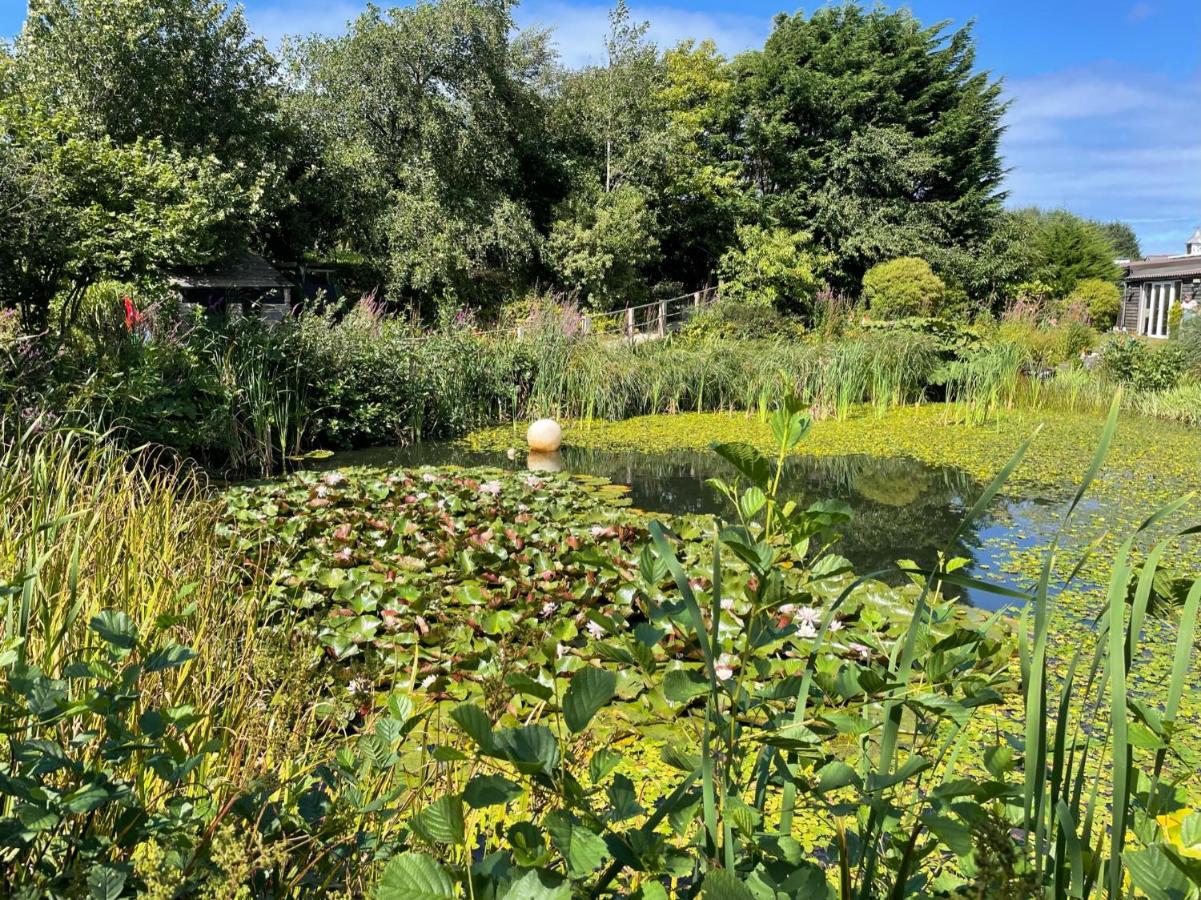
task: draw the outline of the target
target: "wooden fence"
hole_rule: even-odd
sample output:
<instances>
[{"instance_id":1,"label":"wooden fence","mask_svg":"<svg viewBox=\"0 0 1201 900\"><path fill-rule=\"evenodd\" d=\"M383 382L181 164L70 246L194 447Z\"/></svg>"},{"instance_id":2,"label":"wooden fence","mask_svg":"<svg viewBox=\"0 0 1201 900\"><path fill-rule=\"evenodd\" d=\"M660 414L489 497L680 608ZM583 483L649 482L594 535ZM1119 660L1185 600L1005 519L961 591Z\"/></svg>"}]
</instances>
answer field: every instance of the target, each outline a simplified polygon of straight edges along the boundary
<instances>
[{"instance_id":1,"label":"wooden fence","mask_svg":"<svg viewBox=\"0 0 1201 900\"><path fill-rule=\"evenodd\" d=\"M719 300L719 287L708 287L697 291L648 303L605 312L589 312L582 315L582 330L586 333L598 332L608 334L620 335L632 340L665 337L669 332L677 330L698 310ZM520 339L528 326L518 325L507 328L481 332L479 334L514 333Z\"/></svg>"}]
</instances>

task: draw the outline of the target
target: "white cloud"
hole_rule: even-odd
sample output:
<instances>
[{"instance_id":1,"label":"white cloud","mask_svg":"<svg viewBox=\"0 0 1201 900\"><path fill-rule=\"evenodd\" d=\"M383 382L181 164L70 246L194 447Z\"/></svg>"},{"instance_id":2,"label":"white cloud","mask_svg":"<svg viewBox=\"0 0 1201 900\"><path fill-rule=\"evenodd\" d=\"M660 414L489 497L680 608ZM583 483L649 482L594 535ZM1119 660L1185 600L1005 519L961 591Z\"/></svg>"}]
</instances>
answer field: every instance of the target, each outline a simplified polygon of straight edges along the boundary
<instances>
[{"instance_id":1,"label":"white cloud","mask_svg":"<svg viewBox=\"0 0 1201 900\"><path fill-rule=\"evenodd\" d=\"M1010 173L1006 183L1012 205L1063 206L1088 217L1127 220L1136 228L1146 252L1178 252L1194 223L1201 219L1201 139L1191 125L1201 104L1201 72L1184 82L1102 63L1008 82L1005 93L1012 102L1002 147Z\"/></svg>"}]
</instances>

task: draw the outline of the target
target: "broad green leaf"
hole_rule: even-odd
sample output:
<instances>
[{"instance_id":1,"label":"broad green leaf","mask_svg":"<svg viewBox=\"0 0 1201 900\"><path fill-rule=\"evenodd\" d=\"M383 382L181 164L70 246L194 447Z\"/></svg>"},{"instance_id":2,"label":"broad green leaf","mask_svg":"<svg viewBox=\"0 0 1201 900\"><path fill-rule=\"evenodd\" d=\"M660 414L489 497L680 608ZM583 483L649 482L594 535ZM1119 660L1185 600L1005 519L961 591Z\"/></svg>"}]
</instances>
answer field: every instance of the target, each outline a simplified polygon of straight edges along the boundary
<instances>
[{"instance_id":1,"label":"broad green leaf","mask_svg":"<svg viewBox=\"0 0 1201 900\"><path fill-rule=\"evenodd\" d=\"M573 878L583 878L595 871L609 856L609 852L603 839L562 810L549 813L542 822L555 846L563 857L567 865L569 875Z\"/></svg>"},{"instance_id":2,"label":"broad green leaf","mask_svg":"<svg viewBox=\"0 0 1201 900\"><path fill-rule=\"evenodd\" d=\"M544 725L529 725L520 727L503 729L494 733L493 740L494 749L510 761L522 774L552 774L559 763L561 757L557 741L552 732Z\"/></svg>"},{"instance_id":3,"label":"broad green leaf","mask_svg":"<svg viewBox=\"0 0 1201 900\"><path fill-rule=\"evenodd\" d=\"M702 883L701 897L705 900L755 900L754 896L745 884L733 873L726 869L712 869L706 874Z\"/></svg>"},{"instance_id":4,"label":"broad green leaf","mask_svg":"<svg viewBox=\"0 0 1201 900\"><path fill-rule=\"evenodd\" d=\"M733 466L754 485L766 491L769 488L772 476L772 468L767 459L755 447L743 442L731 442L727 443L714 444L711 449Z\"/></svg>"},{"instance_id":5,"label":"broad green leaf","mask_svg":"<svg viewBox=\"0 0 1201 900\"><path fill-rule=\"evenodd\" d=\"M463 796L466 803L474 809L480 809L491 806L505 804L522 793L522 789L512 781L500 775L478 775L471 779L464 789Z\"/></svg>"},{"instance_id":6,"label":"broad green leaf","mask_svg":"<svg viewBox=\"0 0 1201 900\"><path fill-rule=\"evenodd\" d=\"M613 672L595 667L589 666L577 672L573 677L563 699L563 710L564 720L571 733L578 733L584 729L598 710L611 701L616 692L617 678Z\"/></svg>"},{"instance_id":7,"label":"broad green leaf","mask_svg":"<svg viewBox=\"0 0 1201 900\"><path fill-rule=\"evenodd\" d=\"M127 876L125 872L114 867L102 864L96 864L88 871L87 882L90 897L94 900L118 900L124 892Z\"/></svg>"},{"instance_id":8,"label":"broad green leaf","mask_svg":"<svg viewBox=\"0 0 1201 900\"><path fill-rule=\"evenodd\" d=\"M93 617L89 626L107 643L121 650L131 650L136 647L138 639L138 630L132 619L124 611L105 610Z\"/></svg>"},{"instance_id":9,"label":"broad green leaf","mask_svg":"<svg viewBox=\"0 0 1201 900\"><path fill-rule=\"evenodd\" d=\"M483 752L487 753L491 752L493 745L493 737L492 724L484 711L474 704L464 703L456 707L451 711L450 716L455 722L467 735L473 739Z\"/></svg>"},{"instance_id":10,"label":"broad green leaf","mask_svg":"<svg viewBox=\"0 0 1201 900\"><path fill-rule=\"evenodd\" d=\"M430 843L461 844L465 838L465 827L463 811L463 799L461 795L456 794L443 796L419 812L411 821L412 829L423 839Z\"/></svg>"},{"instance_id":11,"label":"broad green leaf","mask_svg":"<svg viewBox=\"0 0 1201 900\"><path fill-rule=\"evenodd\" d=\"M390 860L385 868L375 894L376 900L453 900L457 895L454 884L444 867L426 854L408 852L399 855Z\"/></svg>"}]
</instances>

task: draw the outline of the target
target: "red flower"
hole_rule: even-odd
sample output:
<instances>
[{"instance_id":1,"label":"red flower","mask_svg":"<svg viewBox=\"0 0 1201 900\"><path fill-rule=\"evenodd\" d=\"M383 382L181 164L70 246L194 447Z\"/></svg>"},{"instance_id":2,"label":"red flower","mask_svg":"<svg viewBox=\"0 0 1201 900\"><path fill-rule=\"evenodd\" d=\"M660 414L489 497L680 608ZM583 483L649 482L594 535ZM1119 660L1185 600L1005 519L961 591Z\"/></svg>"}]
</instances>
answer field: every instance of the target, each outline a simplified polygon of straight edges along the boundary
<instances>
[{"instance_id":1,"label":"red flower","mask_svg":"<svg viewBox=\"0 0 1201 900\"><path fill-rule=\"evenodd\" d=\"M129 295L123 298L124 312L124 320L127 331L132 332L134 328L141 324L143 316L135 307Z\"/></svg>"}]
</instances>

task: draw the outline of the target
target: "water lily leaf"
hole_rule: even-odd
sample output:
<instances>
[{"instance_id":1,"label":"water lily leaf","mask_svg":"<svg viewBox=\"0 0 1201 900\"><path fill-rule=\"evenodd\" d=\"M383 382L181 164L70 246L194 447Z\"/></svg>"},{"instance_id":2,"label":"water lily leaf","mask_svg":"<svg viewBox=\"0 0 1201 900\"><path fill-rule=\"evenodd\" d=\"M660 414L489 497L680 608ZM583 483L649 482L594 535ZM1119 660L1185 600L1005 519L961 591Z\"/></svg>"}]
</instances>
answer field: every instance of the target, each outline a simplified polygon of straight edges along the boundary
<instances>
[{"instance_id":1,"label":"water lily leaf","mask_svg":"<svg viewBox=\"0 0 1201 900\"><path fill-rule=\"evenodd\" d=\"M671 701L677 703L685 703L700 695L707 693L710 689L710 682L700 671L680 669L673 669L666 672L663 677L662 687L664 695Z\"/></svg>"},{"instance_id":2,"label":"water lily leaf","mask_svg":"<svg viewBox=\"0 0 1201 900\"><path fill-rule=\"evenodd\" d=\"M385 868L375 894L376 900L454 900L456 893L454 884L444 867L426 854L407 852L392 858Z\"/></svg>"},{"instance_id":3,"label":"water lily leaf","mask_svg":"<svg viewBox=\"0 0 1201 900\"><path fill-rule=\"evenodd\" d=\"M562 705L565 722L572 733L578 733L583 730L598 710L612 700L615 694L617 682L616 675L612 672L594 667L586 667L575 674L564 696Z\"/></svg>"}]
</instances>

